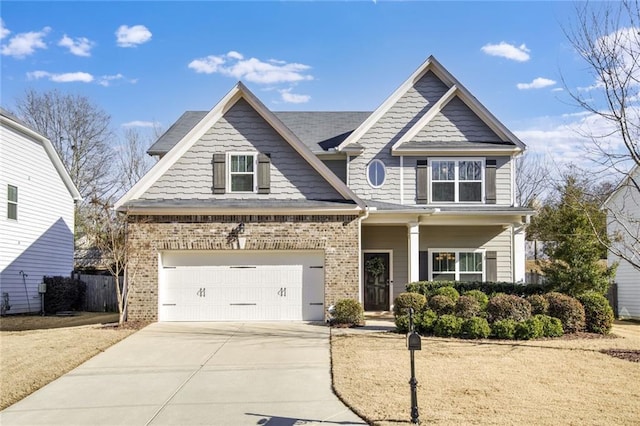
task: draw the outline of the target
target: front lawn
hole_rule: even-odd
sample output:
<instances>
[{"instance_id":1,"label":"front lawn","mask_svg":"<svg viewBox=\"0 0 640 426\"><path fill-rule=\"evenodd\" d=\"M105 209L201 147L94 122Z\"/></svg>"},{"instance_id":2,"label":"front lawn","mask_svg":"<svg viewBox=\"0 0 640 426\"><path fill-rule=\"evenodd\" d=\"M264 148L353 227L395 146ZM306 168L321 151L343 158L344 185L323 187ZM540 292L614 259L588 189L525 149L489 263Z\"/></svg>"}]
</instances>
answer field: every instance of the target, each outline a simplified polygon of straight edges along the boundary
<instances>
[{"instance_id":1,"label":"front lawn","mask_svg":"<svg viewBox=\"0 0 640 426\"><path fill-rule=\"evenodd\" d=\"M601 352L612 349L640 351L640 324L620 322L615 324L612 333L619 338L585 336L527 341L465 340L428 337L422 339L422 351L416 353L416 364L420 418L425 424L527 424L546 425L569 424L592 425L612 424L621 425L637 425L640 411L640 363L616 358ZM336 392L354 411L373 424L396 426L398 421L408 423L410 416L409 358L404 335L389 333L341 333L334 330L332 337L333 382Z\"/></svg>"}]
</instances>

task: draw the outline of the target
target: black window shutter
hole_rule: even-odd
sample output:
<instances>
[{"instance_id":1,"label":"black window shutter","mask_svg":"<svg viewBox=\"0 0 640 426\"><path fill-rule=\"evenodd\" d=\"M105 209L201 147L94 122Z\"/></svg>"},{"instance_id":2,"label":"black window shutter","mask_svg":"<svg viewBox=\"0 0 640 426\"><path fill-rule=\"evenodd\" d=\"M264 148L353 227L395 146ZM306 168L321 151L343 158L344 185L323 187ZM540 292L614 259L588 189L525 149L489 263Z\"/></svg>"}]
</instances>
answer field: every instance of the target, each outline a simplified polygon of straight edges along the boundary
<instances>
[{"instance_id":1,"label":"black window shutter","mask_svg":"<svg viewBox=\"0 0 640 426\"><path fill-rule=\"evenodd\" d=\"M260 153L262 154L258 154L258 194L270 194L270 167L271 163L269 154L264 154Z\"/></svg>"},{"instance_id":2,"label":"black window shutter","mask_svg":"<svg viewBox=\"0 0 640 426\"><path fill-rule=\"evenodd\" d=\"M214 154L212 162L213 166L213 194L224 194L226 187L226 158L225 154Z\"/></svg>"},{"instance_id":3,"label":"black window shutter","mask_svg":"<svg viewBox=\"0 0 640 426\"><path fill-rule=\"evenodd\" d=\"M417 160L416 173L416 190L417 188L416 200L417 204L428 204L428 175L427 160Z\"/></svg>"},{"instance_id":4,"label":"black window shutter","mask_svg":"<svg viewBox=\"0 0 640 426\"><path fill-rule=\"evenodd\" d=\"M487 204L496 204L497 200L496 191L496 173L497 163L496 159L486 159L485 182L485 195Z\"/></svg>"},{"instance_id":5,"label":"black window shutter","mask_svg":"<svg viewBox=\"0 0 640 426\"><path fill-rule=\"evenodd\" d=\"M430 254L426 251L420 251L419 254L419 280L422 281L427 281L428 279L428 254Z\"/></svg>"},{"instance_id":6,"label":"black window shutter","mask_svg":"<svg viewBox=\"0 0 640 426\"><path fill-rule=\"evenodd\" d=\"M497 251L486 251L486 282L497 282Z\"/></svg>"}]
</instances>

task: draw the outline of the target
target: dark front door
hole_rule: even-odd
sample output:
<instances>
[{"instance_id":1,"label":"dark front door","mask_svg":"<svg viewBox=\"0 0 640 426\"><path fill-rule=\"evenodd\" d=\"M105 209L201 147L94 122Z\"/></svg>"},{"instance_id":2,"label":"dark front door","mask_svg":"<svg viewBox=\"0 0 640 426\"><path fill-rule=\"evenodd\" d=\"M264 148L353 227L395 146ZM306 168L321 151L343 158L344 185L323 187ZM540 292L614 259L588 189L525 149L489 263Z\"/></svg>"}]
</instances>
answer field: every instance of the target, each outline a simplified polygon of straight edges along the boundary
<instances>
[{"instance_id":1,"label":"dark front door","mask_svg":"<svg viewBox=\"0 0 640 426\"><path fill-rule=\"evenodd\" d=\"M389 306L390 262L390 257L389 253L364 253L364 260L364 309L367 311L389 311Z\"/></svg>"}]
</instances>

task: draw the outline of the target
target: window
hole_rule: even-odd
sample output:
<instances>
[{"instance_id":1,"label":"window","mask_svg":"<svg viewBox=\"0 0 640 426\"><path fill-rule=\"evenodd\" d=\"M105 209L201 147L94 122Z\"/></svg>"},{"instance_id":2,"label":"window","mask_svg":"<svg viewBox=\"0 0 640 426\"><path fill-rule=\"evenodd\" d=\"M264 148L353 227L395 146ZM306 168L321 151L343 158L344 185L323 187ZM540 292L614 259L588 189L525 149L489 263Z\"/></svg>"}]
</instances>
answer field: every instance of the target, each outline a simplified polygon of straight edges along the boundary
<instances>
[{"instance_id":1,"label":"window","mask_svg":"<svg viewBox=\"0 0 640 426\"><path fill-rule=\"evenodd\" d=\"M7 218L10 219L17 220L18 195L18 189L16 186L8 185L7 206Z\"/></svg>"},{"instance_id":2,"label":"window","mask_svg":"<svg viewBox=\"0 0 640 426\"><path fill-rule=\"evenodd\" d=\"M367 176L368 182L372 187L377 188L381 187L384 183L386 175L386 170L383 162L380 160L374 159L376 160L371 161L367 167Z\"/></svg>"},{"instance_id":3,"label":"window","mask_svg":"<svg viewBox=\"0 0 640 426\"><path fill-rule=\"evenodd\" d=\"M482 251L464 250L439 250L435 251L430 251L430 279L434 281L484 281L484 254Z\"/></svg>"},{"instance_id":4,"label":"window","mask_svg":"<svg viewBox=\"0 0 640 426\"><path fill-rule=\"evenodd\" d=\"M229 192L255 192L255 160L256 156L253 154L229 154Z\"/></svg>"},{"instance_id":5,"label":"window","mask_svg":"<svg viewBox=\"0 0 640 426\"><path fill-rule=\"evenodd\" d=\"M483 198L483 163L481 160L469 159L463 159L459 160L431 160L431 201L436 203L439 202L481 202Z\"/></svg>"}]
</instances>

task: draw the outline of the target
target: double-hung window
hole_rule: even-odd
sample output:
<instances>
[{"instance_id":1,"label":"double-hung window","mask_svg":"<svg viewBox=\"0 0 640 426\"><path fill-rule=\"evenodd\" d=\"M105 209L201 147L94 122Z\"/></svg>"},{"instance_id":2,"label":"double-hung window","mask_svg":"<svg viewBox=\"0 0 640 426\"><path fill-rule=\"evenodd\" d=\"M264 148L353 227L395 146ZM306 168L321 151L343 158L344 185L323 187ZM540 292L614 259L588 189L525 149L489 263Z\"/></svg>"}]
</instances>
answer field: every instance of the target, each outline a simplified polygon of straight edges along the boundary
<instances>
[{"instance_id":1,"label":"double-hung window","mask_svg":"<svg viewBox=\"0 0 640 426\"><path fill-rule=\"evenodd\" d=\"M462 249L458 250L442 249L429 251L429 279L435 281L485 281L484 251Z\"/></svg>"},{"instance_id":2,"label":"double-hung window","mask_svg":"<svg viewBox=\"0 0 640 426\"><path fill-rule=\"evenodd\" d=\"M434 159L430 161L431 173L431 202L437 203L456 202L454 203L475 202L483 202L483 161L479 159Z\"/></svg>"},{"instance_id":3,"label":"double-hung window","mask_svg":"<svg viewBox=\"0 0 640 426\"><path fill-rule=\"evenodd\" d=\"M17 220L18 216L18 187L11 185L7 185L7 218L10 219Z\"/></svg>"},{"instance_id":4,"label":"double-hung window","mask_svg":"<svg viewBox=\"0 0 640 426\"><path fill-rule=\"evenodd\" d=\"M232 153L228 154L229 174L227 182L228 182L228 192L256 192L256 154L252 153Z\"/></svg>"}]
</instances>

